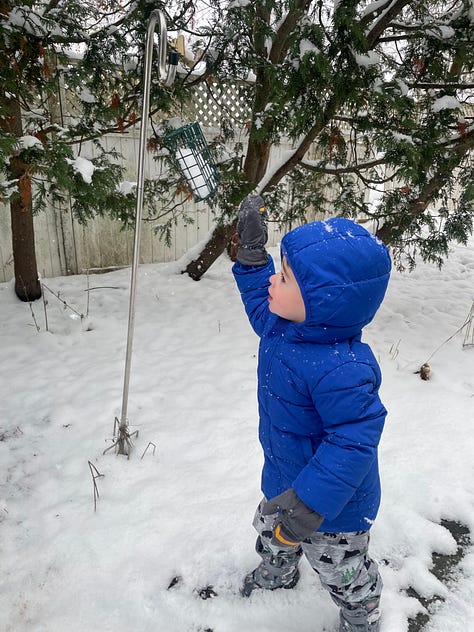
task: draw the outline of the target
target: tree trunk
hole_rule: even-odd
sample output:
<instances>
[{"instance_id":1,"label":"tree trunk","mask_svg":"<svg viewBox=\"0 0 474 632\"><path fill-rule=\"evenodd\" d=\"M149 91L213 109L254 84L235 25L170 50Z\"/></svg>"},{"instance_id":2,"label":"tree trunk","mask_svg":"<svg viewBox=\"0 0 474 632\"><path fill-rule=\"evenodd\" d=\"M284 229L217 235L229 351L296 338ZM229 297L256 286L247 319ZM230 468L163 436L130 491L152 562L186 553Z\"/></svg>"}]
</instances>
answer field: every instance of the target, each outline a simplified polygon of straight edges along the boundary
<instances>
[{"instance_id":1,"label":"tree trunk","mask_svg":"<svg viewBox=\"0 0 474 632\"><path fill-rule=\"evenodd\" d=\"M19 178L20 196L10 203L11 217L12 245L14 264L15 286L15 292L19 299L26 302L37 300L42 294L38 275L35 250L34 230L32 208L31 179L28 173L24 172Z\"/></svg>"},{"instance_id":2,"label":"tree trunk","mask_svg":"<svg viewBox=\"0 0 474 632\"><path fill-rule=\"evenodd\" d=\"M38 277L35 248L32 202L31 168L16 156L11 159L10 166L11 177L18 180L18 195L10 202L12 241L12 248L14 264L15 292L19 299L26 302L37 300L42 295L41 286ZM21 109L17 101L10 99L5 99L9 116L5 119L4 128L8 125L8 131L18 137L22 135Z\"/></svg>"},{"instance_id":3,"label":"tree trunk","mask_svg":"<svg viewBox=\"0 0 474 632\"><path fill-rule=\"evenodd\" d=\"M226 248L236 228L235 224L229 224L225 225L220 225L215 228L209 240L197 258L190 262L184 271L194 280L198 281L209 268L224 251Z\"/></svg>"}]
</instances>

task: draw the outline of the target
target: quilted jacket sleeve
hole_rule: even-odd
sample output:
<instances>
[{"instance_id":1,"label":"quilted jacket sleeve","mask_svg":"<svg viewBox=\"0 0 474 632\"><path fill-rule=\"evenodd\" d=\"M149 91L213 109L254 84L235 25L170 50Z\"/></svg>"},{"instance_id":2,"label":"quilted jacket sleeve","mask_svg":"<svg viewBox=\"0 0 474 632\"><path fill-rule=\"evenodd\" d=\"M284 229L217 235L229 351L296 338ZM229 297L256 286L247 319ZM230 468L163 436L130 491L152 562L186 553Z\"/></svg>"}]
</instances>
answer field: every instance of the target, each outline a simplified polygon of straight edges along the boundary
<instances>
[{"instance_id":1,"label":"quilted jacket sleeve","mask_svg":"<svg viewBox=\"0 0 474 632\"><path fill-rule=\"evenodd\" d=\"M386 411L378 396L380 376L371 365L361 362L348 362L338 367L322 378L315 388L312 394L314 405L322 420L324 436L323 440L313 457L294 482L294 488L297 494L306 504L329 520L335 519L350 500L377 460L377 449L385 421Z\"/></svg>"},{"instance_id":2,"label":"quilted jacket sleeve","mask_svg":"<svg viewBox=\"0 0 474 632\"><path fill-rule=\"evenodd\" d=\"M266 325L270 318L274 318L268 307L268 296L269 278L274 272L274 266L272 258L269 256L267 265L256 267L244 265L237 261L234 265L232 269L245 309L251 325L258 336L262 335Z\"/></svg>"}]
</instances>

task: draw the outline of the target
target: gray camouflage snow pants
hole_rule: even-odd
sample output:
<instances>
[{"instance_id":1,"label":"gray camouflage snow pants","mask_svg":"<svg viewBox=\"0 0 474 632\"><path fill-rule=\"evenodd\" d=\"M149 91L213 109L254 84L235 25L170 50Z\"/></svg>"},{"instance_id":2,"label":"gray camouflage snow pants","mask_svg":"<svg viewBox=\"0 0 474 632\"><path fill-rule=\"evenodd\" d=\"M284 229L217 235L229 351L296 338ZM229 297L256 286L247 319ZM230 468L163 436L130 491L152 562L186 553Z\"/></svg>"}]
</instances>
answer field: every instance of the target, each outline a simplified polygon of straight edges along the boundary
<instances>
[{"instance_id":1,"label":"gray camouflage snow pants","mask_svg":"<svg viewBox=\"0 0 474 632\"><path fill-rule=\"evenodd\" d=\"M274 572L277 567L280 575L290 577L294 575L301 555L304 554L311 566L319 576L322 585L329 593L333 601L341 608L352 611L362 607L369 612L378 607L382 586L382 582L377 565L368 555L369 531L338 533L315 532L298 546L278 549L271 543L272 529L276 515L261 515L262 500L258 507L254 519L253 525L259 534L257 541L256 550L262 558L262 564L267 565L270 572Z\"/></svg>"}]
</instances>

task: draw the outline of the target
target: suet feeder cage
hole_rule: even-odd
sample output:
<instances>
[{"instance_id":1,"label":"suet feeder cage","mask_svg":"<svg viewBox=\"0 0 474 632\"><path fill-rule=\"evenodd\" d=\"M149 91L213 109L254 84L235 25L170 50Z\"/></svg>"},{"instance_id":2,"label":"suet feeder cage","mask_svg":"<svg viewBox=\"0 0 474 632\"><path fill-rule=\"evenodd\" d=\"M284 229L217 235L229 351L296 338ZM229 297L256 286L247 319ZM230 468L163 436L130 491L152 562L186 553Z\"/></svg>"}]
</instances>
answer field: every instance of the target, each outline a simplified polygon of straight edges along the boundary
<instances>
[{"instance_id":1,"label":"suet feeder cage","mask_svg":"<svg viewBox=\"0 0 474 632\"><path fill-rule=\"evenodd\" d=\"M173 155L178 166L191 188L195 201L206 200L214 195L219 184L219 176L214 161L199 124L196 122L174 129L165 135L165 144Z\"/></svg>"}]
</instances>

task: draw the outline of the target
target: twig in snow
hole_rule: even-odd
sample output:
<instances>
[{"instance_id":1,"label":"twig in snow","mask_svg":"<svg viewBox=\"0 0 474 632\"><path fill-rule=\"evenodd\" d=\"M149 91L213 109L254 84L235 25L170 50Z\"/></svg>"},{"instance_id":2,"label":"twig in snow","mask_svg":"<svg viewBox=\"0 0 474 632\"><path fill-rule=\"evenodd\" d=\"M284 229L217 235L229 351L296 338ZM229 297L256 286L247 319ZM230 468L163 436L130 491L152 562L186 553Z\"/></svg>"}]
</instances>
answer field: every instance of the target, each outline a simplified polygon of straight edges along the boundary
<instances>
[{"instance_id":1,"label":"twig in snow","mask_svg":"<svg viewBox=\"0 0 474 632\"><path fill-rule=\"evenodd\" d=\"M399 339L397 343L392 345L390 349L389 354L391 356L392 360L395 360L399 353L399 345L401 341L401 339Z\"/></svg>"},{"instance_id":2,"label":"twig in snow","mask_svg":"<svg viewBox=\"0 0 474 632\"><path fill-rule=\"evenodd\" d=\"M99 289L123 289L122 287L116 286L96 286L94 287L88 288L87 290L83 290L88 292Z\"/></svg>"},{"instance_id":3,"label":"twig in snow","mask_svg":"<svg viewBox=\"0 0 474 632\"><path fill-rule=\"evenodd\" d=\"M34 312L33 307L31 302L30 301L29 305L32 317L34 321L37 332L41 331L40 330L40 328L37 322Z\"/></svg>"},{"instance_id":4,"label":"twig in snow","mask_svg":"<svg viewBox=\"0 0 474 632\"><path fill-rule=\"evenodd\" d=\"M64 309L69 309L79 316L82 320L84 317L84 315L76 310L72 307L64 300L60 297L59 293L58 293L54 291L45 284L41 283L43 289L46 289L62 303L64 307Z\"/></svg>"},{"instance_id":5,"label":"twig in snow","mask_svg":"<svg viewBox=\"0 0 474 632\"><path fill-rule=\"evenodd\" d=\"M473 302L465 324L467 326L463 343L463 347L467 347L474 346L474 302Z\"/></svg>"},{"instance_id":6,"label":"twig in snow","mask_svg":"<svg viewBox=\"0 0 474 632\"><path fill-rule=\"evenodd\" d=\"M90 316L89 315L89 302L90 298L89 285L89 270L87 270L87 276L86 274L87 284L87 293L86 312L86 317Z\"/></svg>"},{"instance_id":7,"label":"twig in snow","mask_svg":"<svg viewBox=\"0 0 474 632\"><path fill-rule=\"evenodd\" d=\"M153 442L149 442L143 453L141 457L141 459L143 459L147 451L150 446L153 446L153 456L155 455L156 447L156 446Z\"/></svg>"},{"instance_id":8,"label":"twig in snow","mask_svg":"<svg viewBox=\"0 0 474 632\"><path fill-rule=\"evenodd\" d=\"M44 310L45 324L46 331L49 331L48 323L47 308L48 301L46 300L44 290L42 293L43 306Z\"/></svg>"},{"instance_id":9,"label":"twig in snow","mask_svg":"<svg viewBox=\"0 0 474 632\"><path fill-rule=\"evenodd\" d=\"M99 472L95 466L89 461L88 462L88 463L92 478L93 482L94 507L94 512L96 512L97 502L98 497L99 499L99 493L96 481L96 479L104 476L103 474L99 473Z\"/></svg>"},{"instance_id":10,"label":"twig in snow","mask_svg":"<svg viewBox=\"0 0 474 632\"><path fill-rule=\"evenodd\" d=\"M454 333L438 346L432 354L428 358L425 363L426 365L440 349L460 332L461 332L463 328L471 324L474 314L473 309L474 311L474 302L471 311L466 320Z\"/></svg>"}]
</instances>

